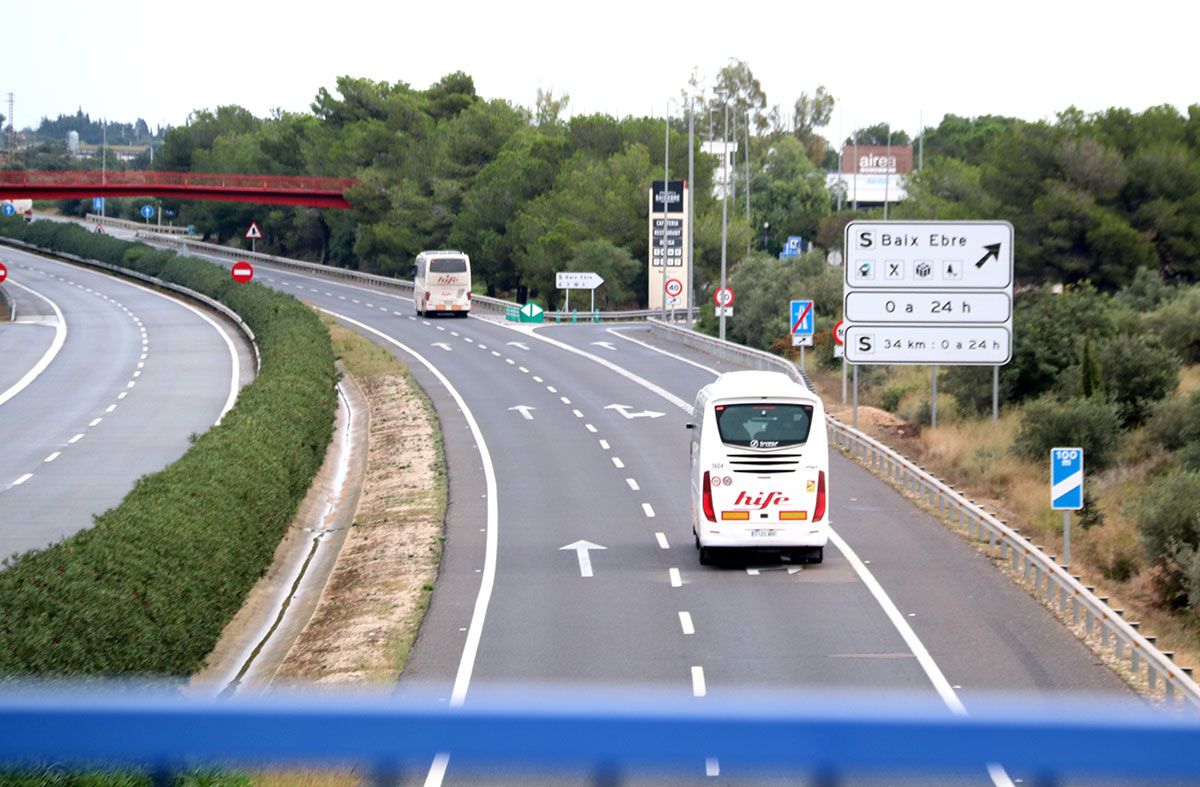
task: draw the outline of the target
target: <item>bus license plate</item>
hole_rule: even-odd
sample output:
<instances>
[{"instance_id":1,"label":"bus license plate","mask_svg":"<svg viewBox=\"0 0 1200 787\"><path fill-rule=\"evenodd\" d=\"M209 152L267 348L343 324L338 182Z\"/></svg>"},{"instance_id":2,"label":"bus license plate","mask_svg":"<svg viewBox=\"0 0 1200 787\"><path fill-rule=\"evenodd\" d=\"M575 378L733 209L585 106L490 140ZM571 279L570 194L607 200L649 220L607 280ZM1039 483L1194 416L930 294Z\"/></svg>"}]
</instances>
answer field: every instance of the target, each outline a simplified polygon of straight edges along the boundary
<instances>
[{"instance_id":1,"label":"bus license plate","mask_svg":"<svg viewBox=\"0 0 1200 787\"><path fill-rule=\"evenodd\" d=\"M778 531L774 529L752 529L750 532L751 537L772 537L776 535Z\"/></svg>"}]
</instances>

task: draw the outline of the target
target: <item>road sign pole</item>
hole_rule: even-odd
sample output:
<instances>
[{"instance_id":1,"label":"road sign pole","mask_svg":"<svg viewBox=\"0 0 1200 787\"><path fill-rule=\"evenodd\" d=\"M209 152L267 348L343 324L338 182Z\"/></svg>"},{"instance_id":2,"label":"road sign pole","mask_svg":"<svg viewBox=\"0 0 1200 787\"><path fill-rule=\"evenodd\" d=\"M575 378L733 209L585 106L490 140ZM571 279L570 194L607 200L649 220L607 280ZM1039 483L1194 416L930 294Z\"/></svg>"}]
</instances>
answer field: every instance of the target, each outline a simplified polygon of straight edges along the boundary
<instances>
[{"instance_id":1,"label":"road sign pole","mask_svg":"<svg viewBox=\"0 0 1200 787\"><path fill-rule=\"evenodd\" d=\"M1070 510L1064 510L1063 550L1063 568L1070 568Z\"/></svg>"},{"instance_id":2,"label":"road sign pole","mask_svg":"<svg viewBox=\"0 0 1200 787\"><path fill-rule=\"evenodd\" d=\"M844 406L847 402L848 391L847 393L848 384L847 377L847 365L844 353L841 359L842 363L842 403Z\"/></svg>"},{"instance_id":3,"label":"road sign pole","mask_svg":"<svg viewBox=\"0 0 1200 787\"><path fill-rule=\"evenodd\" d=\"M725 105L725 125L723 139L723 157L724 158L722 188L721 262L721 290L725 289L727 285L726 279L728 198L729 193L728 144L728 106ZM719 318L719 338L724 341L726 336L725 312L722 308Z\"/></svg>"},{"instance_id":4,"label":"road sign pole","mask_svg":"<svg viewBox=\"0 0 1200 787\"><path fill-rule=\"evenodd\" d=\"M693 233L694 215L693 200L685 189L688 205L688 254L686 262L686 291L685 304L687 316L686 323L689 329L693 326L692 309L694 303L692 270L694 251L694 240ZM694 109L693 102L689 98L689 140L688 163L688 184L694 184Z\"/></svg>"},{"instance_id":5,"label":"road sign pole","mask_svg":"<svg viewBox=\"0 0 1200 787\"><path fill-rule=\"evenodd\" d=\"M801 374L805 374L805 346L801 344L800 351L800 368Z\"/></svg>"},{"instance_id":6,"label":"road sign pole","mask_svg":"<svg viewBox=\"0 0 1200 787\"><path fill-rule=\"evenodd\" d=\"M931 414L931 428L937 428L937 389L938 365L932 365L932 375Z\"/></svg>"},{"instance_id":7,"label":"road sign pole","mask_svg":"<svg viewBox=\"0 0 1200 787\"><path fill-rule=\"evenodd\" d=\"M857 429L858 425L858 404L859 382L859 377L858 364L853 364L853 399L852 426Z\"/></svg>"},{"instance_id":8,"label":"road sign pole","mask_svg":"<svg viewBox=\"0 0 1200 787\"><path fill-rule=\"evenodd\" d=\"M1000 366L993 366L993 385L992 408L992 421L994 425L998 421L999 405L999 376Z\"/></svg>"},{"instance_id":9,"label":"road sign pole","mask_svg":"<svg viewBox=\"0 0 1200 787\"><path fill-rule=\"evenodd\" d=\"M593 320L595 319L595 288L590 289L591 297L591 309Z\"/></svg>"}]
</instances>

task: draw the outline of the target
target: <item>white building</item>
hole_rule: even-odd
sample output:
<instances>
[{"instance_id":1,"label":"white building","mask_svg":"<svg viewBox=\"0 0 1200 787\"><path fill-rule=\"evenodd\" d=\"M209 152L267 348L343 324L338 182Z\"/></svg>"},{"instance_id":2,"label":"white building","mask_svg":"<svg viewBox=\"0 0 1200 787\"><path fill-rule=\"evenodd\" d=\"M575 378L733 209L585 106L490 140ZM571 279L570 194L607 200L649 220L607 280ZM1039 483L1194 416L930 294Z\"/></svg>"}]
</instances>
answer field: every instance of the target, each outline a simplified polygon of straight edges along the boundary
<instances>
[{"instance_id":1,"label":"white building","mask_svg":"<svg viewBox=\"0 0 1200 787\"><path fill-rule=\"evenodd\" d=\"M727 193L734 195L736 191L736 170L738 146L737 142L710 141L701 143L701 151L717 158L717 165L714 171L712 193L715 198L724 199ZM728 182L725 178L726 168L728 164Z\"/></svg>"}]
</instances>

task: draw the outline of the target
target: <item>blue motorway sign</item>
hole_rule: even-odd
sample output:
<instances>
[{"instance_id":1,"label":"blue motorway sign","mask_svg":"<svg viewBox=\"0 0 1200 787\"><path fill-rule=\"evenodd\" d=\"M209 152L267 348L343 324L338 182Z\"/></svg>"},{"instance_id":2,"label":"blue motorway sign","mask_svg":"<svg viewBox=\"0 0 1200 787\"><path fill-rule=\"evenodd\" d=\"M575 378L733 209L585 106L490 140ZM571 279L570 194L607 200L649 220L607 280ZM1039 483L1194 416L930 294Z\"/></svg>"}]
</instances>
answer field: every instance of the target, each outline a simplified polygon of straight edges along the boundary
<instances>
[{"instance_id":1,"label":"blue motorway sign","mask_svg":"<svg viewBox=\"0 0 1200 787\"><path fill-rule=\"evenodd\" d=\"M143 218L148 219L152 218L154 214L154 207L150 205L145 205L141 207L140 213Z\"/></svg>"},{"instance_id":2,"label":"blue motorway sign","mask_svg":"<svg viewBox=\"0 0 1200 787\"><path fill-rule=\"evenodd\" d=\"M797 336L810 336L814 335L815 319L813 301L809 300L792 300L790 304L790 333Z\"/></svg>"},{"instance_id":3,"label":"blue motorway sign","mask_svg":"<svg viewBox=\"0 0 1200 787\"><path fill-rule=\"evenodd\" d=\"M1083 489L1084 473L1082 448L1074 447L1058 447L1051 450L1051 496L1052 508L1056 510L1080 510L1083 506Z\"/></svg>"},{"instance_id":4,"label":"blue motorway sign","mask_svg":"<svg viewBox=\"0 0 1200 787\"><path fill-rule=\"evenodd\" d=\"M15 214L15 207L10 203L4 203L2 207L0 207L0 212L5 216L11 216Z\"/></svg>"},{"instance_id":5,"label":"blue motorway sign","mask_svg":"<svg viewBox=\"0 0 1200 787\"><path fill-rule=\"evenodd\" d=\"M93 212L99 212L103 211L104 207L104 197L93 197Z\"/></svg>"}]
</instances>

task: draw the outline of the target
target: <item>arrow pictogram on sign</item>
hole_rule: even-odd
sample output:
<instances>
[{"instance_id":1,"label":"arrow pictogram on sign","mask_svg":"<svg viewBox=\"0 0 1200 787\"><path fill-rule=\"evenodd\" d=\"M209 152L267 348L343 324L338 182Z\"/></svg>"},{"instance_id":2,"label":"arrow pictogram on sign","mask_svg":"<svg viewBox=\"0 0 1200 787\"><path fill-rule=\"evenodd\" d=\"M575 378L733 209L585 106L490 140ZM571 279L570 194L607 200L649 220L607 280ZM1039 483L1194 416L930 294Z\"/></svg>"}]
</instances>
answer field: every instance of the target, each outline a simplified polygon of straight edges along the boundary
<instances>
[{"instance_id":1,"label":"arrow pictogram on sign","mask_svg":"<svg viewBox=\"0 0 1200 787\"><path fill-rule=\"evenodd\" d=\"M987 252L987 254L976 263L974 267L981 268L990 259L999 259L999 256L1001 244L1000 243L988 244L984 247Z\"/></svg>"}]
</instances>

